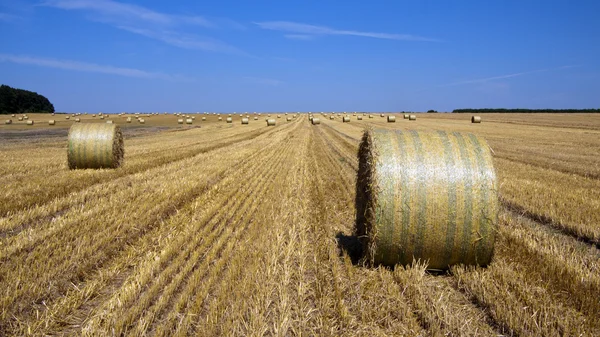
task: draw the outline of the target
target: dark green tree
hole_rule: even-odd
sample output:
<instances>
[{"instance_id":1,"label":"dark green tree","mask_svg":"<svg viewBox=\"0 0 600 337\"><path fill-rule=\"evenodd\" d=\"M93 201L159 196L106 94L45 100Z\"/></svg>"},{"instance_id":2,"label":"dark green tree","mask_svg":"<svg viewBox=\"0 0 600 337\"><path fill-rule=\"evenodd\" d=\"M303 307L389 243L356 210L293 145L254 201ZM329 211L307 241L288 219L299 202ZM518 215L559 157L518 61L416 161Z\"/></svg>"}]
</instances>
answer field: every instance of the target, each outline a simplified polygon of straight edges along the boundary
<instances>
[{"instance_id":1,"label":"dark green tree","mask_svg":"<svg viewBox=\"0 0 600 337\"><path fill-rule=\"evenodd\" d=\"M6 85L0 85L0 114L6 114L29 113L40 112L51 113L55 112L53 104L45 97L34 92L26 90L14 88Z\"/></svg>"}]
</instances>

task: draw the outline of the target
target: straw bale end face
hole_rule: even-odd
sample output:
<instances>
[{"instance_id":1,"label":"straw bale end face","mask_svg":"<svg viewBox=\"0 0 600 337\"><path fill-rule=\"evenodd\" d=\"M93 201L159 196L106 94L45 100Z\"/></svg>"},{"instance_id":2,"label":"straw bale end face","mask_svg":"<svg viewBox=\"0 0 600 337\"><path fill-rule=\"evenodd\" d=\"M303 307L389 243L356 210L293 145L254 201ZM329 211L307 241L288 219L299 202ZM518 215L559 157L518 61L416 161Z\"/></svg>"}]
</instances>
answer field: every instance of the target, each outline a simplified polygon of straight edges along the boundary
<instances>
[{"instance_id":1,"label":"straw bale end face","mask_svg":"<svg viewBox=\"0 0 600 337\"><path fill-rule=\"evenodd\" d=\"M69 130L68 141L68 151L67 155L68 161L68 165L70 169L85 169L90 168L94 169L103 168L117 168L121 166L124 158L124 144L122 134L118 125L114 124L98 124L84 123L82 124L73 124Z\"/></svg>"},{"instance_id":2,"label":"straw bale end face","mask_svg":"<svg viewBox=\"0 0 600 337\"><path fill-rule=\"evenodd\" d=\"M483 139L471 134L390 130L367 130L363 135L358 154L359 164L356 188L356 233L362 243L366 261L375 265L409 265L415 260L427 261L429 269L446 269L455 264L486 266L492 259L498 219L498 209L497 182L489 147Z\"/></svg>"},{"instance_id":3,"label":"straw bale end face","mask_svg":"<svg viewBox=\"0 0 600 337\"><path fill-rule=\"evenodd\" d=\"M472 116L471 121L473 123L481 123L481 117L479 116Z\"/></svg>"}]
</instances>

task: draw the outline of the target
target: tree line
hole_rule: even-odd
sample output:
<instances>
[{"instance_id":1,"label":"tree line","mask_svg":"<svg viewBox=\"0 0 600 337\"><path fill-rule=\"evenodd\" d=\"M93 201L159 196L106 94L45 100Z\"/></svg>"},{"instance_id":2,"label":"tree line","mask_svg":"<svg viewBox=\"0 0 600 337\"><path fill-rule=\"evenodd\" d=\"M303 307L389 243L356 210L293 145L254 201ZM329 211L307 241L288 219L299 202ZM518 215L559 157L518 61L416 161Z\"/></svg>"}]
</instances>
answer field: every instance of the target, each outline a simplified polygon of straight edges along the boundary
<instances>
[{"instance_id":1,"label":"tree line","mask_svg":"<svg viewBox=\"0 0 600 337\"><path fill-rule=\"evenodd\" d=\"M34 92L22 89L13 88L7 85L0 85L0 114L8 114L27 113L40 112L51 113L55 112L53 104L45 97Z\"/></svg>"},{"instance_id":2,"label":"tree line","mask_svg":"<svg viewBox=\"0 0 600 337\"><path fill-rule=\"evenodd\" d=\"M600 109L525 109L521 108L511 109L500 108L496 109L490 108L483 108L479 109L456 109L451 112L456 113L600 113Z\"/></svg>"}]
</instances>

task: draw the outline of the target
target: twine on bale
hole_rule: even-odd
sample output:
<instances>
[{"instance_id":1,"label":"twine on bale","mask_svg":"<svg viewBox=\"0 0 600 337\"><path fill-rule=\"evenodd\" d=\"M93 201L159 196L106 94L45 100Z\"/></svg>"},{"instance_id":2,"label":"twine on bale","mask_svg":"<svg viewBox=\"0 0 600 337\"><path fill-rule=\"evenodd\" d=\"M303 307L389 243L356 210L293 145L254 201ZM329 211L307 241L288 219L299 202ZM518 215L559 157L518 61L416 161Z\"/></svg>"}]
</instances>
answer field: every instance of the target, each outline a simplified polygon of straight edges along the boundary
<instances>
[{"instance_id":1,"label":"twine on bale","mask_svg":"<svg viewBox=\"0 0 600 337\"><path fill-rule=\"evenodd\" d=\"M69 169L106 168L117 168L122 165L124 154L124 146L122 134L120 128L115 124L97 124L85 123L83 124L73 124L69 130L68 141L68 163Z\"/></svg>"},{"instance_id":2,"label":"twine on bale","mask_svg":"<svg viewBox=\"0 0 600 337\"><path fill-rule=\"evenodd\" d=\"M387 117L387 121L388 123L393 122L397 121L396 120L396 117L391 115L390 115L388 116Z\"/></svg>"},{"instance_id":3,"label":"twine on bale","mask_svg":"<svg viewBox=\"0 0 600 337\"><path fill-rule=\"evenodd\" d=\"M415 260L426 261L429 269L446 269L453 264L479 265L484 266L490 263L493 253L499 209L497 191L498 187L490 150L485 140L472 134L450 133L444 131L430 132L391 130L367 130L363 135L359 150L359 165L356 188L356 233L362 241L366 260L375 265L409 265Z\"/></svg>"},{"instance_id":4,"label":"twine on bale","mask_svg":"<svg viewBox=\"0 0 600 337\"><path fill-rule=\"evenodd\" d=\"M481 123L481 117L479 116L472 116L471 121L471 123Z\"/></svg>"}]
</instances>

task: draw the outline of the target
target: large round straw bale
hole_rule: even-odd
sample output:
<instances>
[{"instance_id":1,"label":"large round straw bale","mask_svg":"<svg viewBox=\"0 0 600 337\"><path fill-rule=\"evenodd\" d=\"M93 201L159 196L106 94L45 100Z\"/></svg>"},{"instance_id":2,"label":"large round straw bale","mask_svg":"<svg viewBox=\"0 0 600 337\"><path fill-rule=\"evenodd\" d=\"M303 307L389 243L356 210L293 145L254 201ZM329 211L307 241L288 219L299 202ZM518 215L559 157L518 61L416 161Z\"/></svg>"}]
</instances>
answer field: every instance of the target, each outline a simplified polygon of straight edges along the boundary
<instances>
[{"instance_id":1,"label":"large round straw bale","mask_svg":"<svg viewBox=\"0 0 600 337\"><path fill-rule=\"evenodd\" d=\"M177 123L178 121L178 124L183 124L184 122L184 120L182 119L178 119Z\"/></svg>"},{"instance_id":2,"label":"large round straw bale","mask_svg":"<svg viewBox=\"0 0 600 337\"><path fill-rule=\"evenodd\" d=\"M252 119L257 120L258 120L258 117L256 116Z\"/></svg>"},{"instance_id":3,"label":"large round straw bale","mask_svg":"<svg viewBox=\"0 0 600 337\"><path fill-rule=\"evenodd\" d=\"M276 124L276 120L274 119L267 119L267 126L275 126Z\"/></svg>"},{"instance_id":4,"label":"large round straw bale","mask_svg":"<svg viewBox=\"0 0 600 337\"><path fill-rule=\"evenodd\" d=\"M28 120L28 116L26 116L22 117L26 120Z\"/></svg>"},{"instance_id":5,"label":"large round straw bale","mask_svg":"<svg viewBox=\"0 0 600 337\"><path fill-rule=\"evenodd\" d=\"M15 114L10 114L12 115L10 116L14 118L15 116Z\"/></svg>"},{"instance_id":6,"label":"large round straw bale","mask_svg":"<svg viewBox=\"0 0 600 337\"><path fill-rule=\"evenodd\" d=\"M218 117L218 121L222 121L222 117Z\"/></svg>"},{"instance_id":7,"label":"large round straw bale","mask_svg":"<svg viewBox=\"0 0 600 337\"><path fill-rule=\"evenodd\" d=\"M370 118L374 118L374 116L370 114L367 116Z\"/></svg>"},{"instance_id":8,"label":"large round straw bale","mask_svg":"<svg viewBox=\"0 0 600 337\"><path fill-rule=\"evenodd\" d=\"M107 120L106 123L109 124L113 124L113 120Z\"/></svg>"},{"instance_id":9,"label":"large round straw bale","mask_svg":"<svg viewBox=\"0 0 600 337\"><path fill-rule=\"evenodd\" d=\"M23 121L23 117L18 117L18 121Z\"/></svg>"},{"instance_id":10,"label":"large round straw bale","mask_svg":"<svg viewBox=\"0 0 600 337\"><path fill-rule=\"evenodd\" d=\"M289 121L287 122L292 121L292 118L290 117L286 117L286 121ZM311 118L314 119L314 118L315 117Z\"/></svg>"},{"instance_id":11,"label":"large round straw bale","mask_svg":"<svg viewBox=\"0 0 600 337\"><path fill-rule=\"evenodd\" d=\"M202 117L201 121L202 119L202 121L206 121L206 117Z\"/></svg>"},{"instance_id":12,"label":"large round straw bale","mask_svg":"<svg viewBox=\"0 0 600 337\"><path fill-rule=\"evenodd\" d=\"M380 117L384 117L385 116L382 112L382 114L380 114Z\"/></svg>"},{"instance_id":13,"label":"large round straw bale","mask_svg":"<svg viewBox=\"0 0 600 337\"><path fill-rule=\"evenodd\" d=\"M277 118L281 118L281 115L277 115Z\"/></svg>"},{"instance_id":14,"label":"large round straw bale","mask_svg":"<svg viewBox=\"0 0 600 337\"><path fill-rule=\"evenodd\" d=\"M127 117L126 121L127 123L131 123L132 119L131 117Z\"/></svg>"},{"instance_id":15,"label":"large round straw bale","mask_svg":"<svg viewBox=\"0 0 600 337\"><path fill-rule=\"evenodd\" d=\"M140 124L145 124L145 119L141 118L138 120Z\"/></svg>"},{"instance_id":16,"label":"large round straw bale","mask_svg":"<svg viewBox=\"0 0 600 337\"><path fill-rule=\"evenodd\" d=\"M186 119L186 124L192 124L193 123L193 119L189 118Z\"/></svg>"},{"instance_id":17,"label":"large round straw bale","mask_svg":"<svg viewBox=\"0 0 600 337\"><path fill-rule=\"evenodd\" d=\"M396 117L391 115L390 115L388 116L387 117L387 122L392 123L396 121Z\"/></svg>"},{"instance_id":18,"label":"large round straw bale","mask_svg":"<svg viewBox=\"0 0 600 337\"><path fill-rule=\"evenodd\" d=\"M497 191L498 187L490 150L485 140L472 134L450 133L444 131L428 132L389 130L366 130L359 148L359 164L356 199L357 213L357 234L361 239L366 257L368 262L390 266L396 264L409 265L415 260L427 261L429 269L445 269L454 264L480 265L484 266L490 263L493 253L499 209Z\"/></svg>"},{"instance_id":19,"label":"large round straw bale","mask_svg":"<svg viewBox=\"0 0 600 337\"><path fill-rule=\"evenodd\" d=\"M403 117L405 119L409 119L410 115L408 114L404 114Z\"/></svg>"},{"instance_id":20,"label":"large round straw bale","mask_svg":"<svg viewBox=\"0 0 600 337\"><path fill-rule=\"evenodd\" d=\"M75 118L75 122L78 122L76 123L80 122L80 118Z\"/></svg>"},{"instance_id":21,"label":"large round straw bale","mask_svg":"<svg viewBox=\"0 0 600 337\"><path fill-rule=\"evenodd\" d=\"M481 123L481 117L479 116L472 116L471 121L473 123Z\"/></svg>"},{"instance_id":22,"label":"large round straw bale","mask_svg":"<svg viewBox=\"0 0 600 337\"><path fill-rule=\"evenodd\" d=\"M70 118L70 116L65 116L65 119L69 120Z\"/></svg>"},{"instance_id":23,"label":"large round straw bale","mask_svg":"<svg viewBox=\"0 0 600 337\"><path fill-rule=\"evenodd\" d=\"M12 120L11 119L7 119L6 121L5 119L5 124L10 125L8 124L12 124Z\"/></svg>"},{"instance_id":24,"label":"large round straw bale","mask_svg":"<svg viewBox=\"0 0 600 337\"><path fill-rule=\"evenodd\" d=\"M359 116L361 115L357 116L357 120L362 120L363 118L363 116Z\"/></svg>"},{"instance_id":25,"label":"large round straw bale","mask_svg":"<svg viewBox=\"0 0 600 337\"><path fill-rule=\"evenodd\" d=\"M242 118L241 123L241 124L246 125L244 124L249 124L249 119L247 118Z\"/></svg>"},{"instance_id":26,"label":"large round straw bale","mask_svg":"<svg viewBox=\"0 0 600 337\"><path fill-rule=\"evenodd\" d=\"M227 123L232 123L232 118L230 117L229 116L226 120Z\"/></svg>"},{"instance_id":27,"label":"large round straw bale","mask_svg":"<svg viewBox=\"0 0 600 337\"><path fill-rule=\"evenodd\" d=\"M70 169L103 168L118 168L122 163L124 155L124 147L123 138L119 126L112 124L102 124L84 123L82 124L73 124L69 130L68 141L68 164Z\"/></svg>"},{"instance_id":28,"label":"large round straw bale","mask_svg":"<svg viewBox=\"0 0 600 337\"><path fill-rule=\"evenodd\" d=\"M312 122L312 125L316 125L320 124L320 119L318 118L313 118L311 122Z\"/></svg>"},{"instance_id":29,"label":"large round straw bale","mask_svg":"<svg viewBox=\"0 0 600 337\"><path fill-rule=\"evenodd\" d=\"M34 125L34 121L33 120L29 120L25 123L28 125Z\"/></svg>"},{"instance_id":30,"label":"large round straw bale","mask_svg":"<svg viewBox=\"0 0 600 337\"><path fill-rule=\"evenodd\" d=\"M94 114L92 114L92 117L96 117L96 115Z\"/></svg>"},{"instance_id":31,"label":"large round straw bale","mask_svg":"<svg viewBox=\"0 0 600 337\"><path fill-rule=\"evenodd\" d=\"M101 119L103 120L105 117L106 116L101 115L100 118Z\"/></svg>"},{"instance_id":32,"label":"large round straw bale","mask_svg":"<svg viewBox=\"0 0 600 337\"><path fill-rule=\"evenodd\" d=\"M55 120L49 120L48 123L50 125L55 125Z\"/></svg>"},{"instance_id":33,"label":"large round straw bale","mask_svg":"<svg viewBox=\"0 0 600 337\"><path fill-rule=\"evenodd\" d=\"M335 118L336 117L332 115L331 117L330 115L330 120L334 120Z\"/></svg>"},{"instance_id":34,"label":"large round straw bale","mask_svg":"<svg viewBox=\"0 0 600 337\"><path fill-rule=\"evenodd\" d=\"M344 117L343 118L343 122L345 123L350 122L350 117L346 116Z\"/></svg>"},{"instance_id":35,"label":"large round straw bale","mask_svg":"<svg viewBox=\"0 0 600 337\"><path fill-rule=\"evenodd\" d=\"M409 118L410 121L415 121L416 119L416 115L410 115Z\"/></svg>"}]
</instances>

